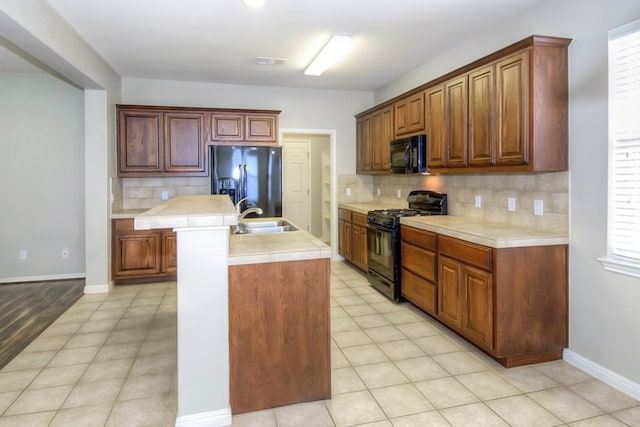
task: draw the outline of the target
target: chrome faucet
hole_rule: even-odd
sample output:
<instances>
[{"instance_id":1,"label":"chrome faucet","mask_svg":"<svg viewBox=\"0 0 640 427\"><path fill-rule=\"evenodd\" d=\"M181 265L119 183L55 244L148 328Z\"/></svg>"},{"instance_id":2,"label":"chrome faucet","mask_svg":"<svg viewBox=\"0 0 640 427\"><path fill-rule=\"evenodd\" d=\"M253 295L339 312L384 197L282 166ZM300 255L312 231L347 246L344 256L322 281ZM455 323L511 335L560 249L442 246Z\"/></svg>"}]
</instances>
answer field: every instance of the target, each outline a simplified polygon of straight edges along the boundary
<instances>
[{"instance_id":1,"label":"chrome faucet","mask_svg":"<svg viewBox=\"0 0 640 427\"><path fill-rule=\"evenodd\" d=\"M244 219L248 214L255 213L259 215L263 214L263 210L261 208L257 207L251 207L239 214L238 219L238 223Z\"/></svg>"},{"instance_id":2,"label":"chrome faucet","mask_svg":"<svg viewBox=\"0 0 640 427\"><path fill-rule=\"evenodd\" d=\"M241 212L240 207L242 202L248 199L249 198L244 198L237 202L236 207L236 212L238 216L238 223L248 215L252 213L255 213L259 215L263 214L263 210L261 208L257 207L252 207L245 210Z\"/></svg>"}]
</instances>

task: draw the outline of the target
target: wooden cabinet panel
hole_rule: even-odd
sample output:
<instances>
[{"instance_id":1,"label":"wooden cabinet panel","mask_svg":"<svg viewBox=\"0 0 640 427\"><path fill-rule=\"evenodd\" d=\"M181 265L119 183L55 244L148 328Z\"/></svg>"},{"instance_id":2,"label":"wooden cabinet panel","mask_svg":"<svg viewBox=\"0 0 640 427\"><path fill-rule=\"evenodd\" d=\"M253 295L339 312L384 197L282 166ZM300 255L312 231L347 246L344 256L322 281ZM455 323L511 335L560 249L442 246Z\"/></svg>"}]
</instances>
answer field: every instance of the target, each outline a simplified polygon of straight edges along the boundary
<instances>
[{"instance_id":1,"label":"wooden cabinet panel","mask_svg":"<svg viewBox=\"0 0 640 427\"><path fill-rule=\"evenodd\" d=\"M278 114L275 112L267 114L250 113L246 113L239 111L227 112L222 111L211 114L211 140L215 143L227 143L253 145L272 145L277 144L279 135L278 118Z\"/></svg>"},{"instance_id":2,"label":"wooden cabinet panel","mask_svg":"<svg viewBox=\"0 0 640 427\"><path fill-rule=\"evenodd\" d=\"M270 115L262 115L250 114L246 116L246 131L245 129L246 140L252 142L264 142L277 143L278 139L278 116L274 114Z\"/></svg>"},{"instance_id":3,"label":"wooden cabinet panel","mask_svg":"<svg viewBox=\"0 0 640 427\"><path fill-rule=\"evenodd\" d=\"M357 148L357 172L364 173L371 171L372 157L371 143L372 131L372 125L371 116L367 115L359 120Z\"/></svg>"},{"instance_id":4,"label":"wooden cabinet panel","mask_svg":"<svg viewBox=\"0 0 640 427\"><path fill-rule=\"evenodd\" d=\"M493 349L493 292L492 275L484 271L468 266L462 266L462 284L463 288L462 293L464 299L461 305L464 309L461 326L467 338L481 346L488 349Z\"/></svg>"},{"instance_id":5,"label":"wooden cabinet panel","mask_svg":"<svg viewBox=\"0 0 640 427\"><path fill-rule=\"evenodd\" d=\"M211 140L228 141L242 141L244 138L244 123L243 116L239 114L214 113L211 117Z\"/></svg>"},{"instance_id":6,"label":"wooden cabinet panel","mask_svg":"<svg viewBox=\"0 0 640 427\"><path fill-rule=\"evenodd\" d=\"M134 219L113 219L112 224L112 277L115 283L130 283L164 279L175 279L177 268L177 258L176 233L168 229L140 230L134 230Z\"/></svg>"},{"instance_id":7,"label":"wooden cabinet panel","mask_svg":"<svg viewBox=\"0 0 640 427\"><path fill-rule=\"evenodd\" d=\"M424 130L425 121L424 108L424 92L421 91L398 101L394 104L394 117L395 125L394 129L396 137Z\"/></svg>"},{"instance_id":8,"label":"wooden cabinet panel","mask_svg":"<svg viewBox=\"0 0 640 427\"><path fill-rule=\"evenodd\" d=\"M468 131L469 135L468 150L468 164L471 166L489 166L495 163L495 129L494 125L495 97L495 65L490 65L474 71L469 74L469 96Z\"/></svg>"},{"instance_id":9,"label":"wooden cabinet panel","mask_svg":"<svg viewBox=\"0 0 640 427\"><path fill-rule=\"evenodd\" d=\"M436 253L408 243L404 239L401 243L401 253L402 267L419 275L425 279L435 283L437 278L437 272Z\"/></svg>"},{"instance_id":10,"label":"wooden cabinet panel","mask_svg":"<svg viewBox=\"0 0 640 427\"><path fill-rule=\"evenodd\" d=\"M401 226L401 237L402 241L403 241L421 248L435 252L437 247L437 234L429 231L423 230L413 227L405 226Z\"/></svg>"},{"instance_id":11,"label":"wooden cabinet panel","mask_svg":"<svg viewBox=\"0 0 640 427\"><path fill-rule=\"evenodd\" d=\"M445 323L456 328L460 328L462 324L462 307L460 279L461 277L461 265L457 261L438 255L438 318Z\"/></svg>"},{"instance_id":12,"label":"wooden cabinet panel","mask_svg":"<svg viewBox=\"0 0 640 427\"><path fill-rule=\"evenodd\" d=\"M388 173L390 168L390 142L394 139L393 128L393 110L390 106L372 114L372 125L374 146L372 148L373 153L372 170L380 172L384 172Z\"/></svg>"},{"instance_id":13,"label":"wooden cabinet panel","mask_svg":"<svg viewBox=\"0 0 640 427\"><path fill-rule=\"evenodd\" d=\"M404 268L401 271L401 292L402 296L418 307L435 317L437 313L437 286L432 282L428 281L416 274Z\"/></svg>"},{"instance_id":14,"label":"wooden cabinet panel","mask_svg":"<svg viewBox=\"0 0 640 427\"><path fill-rule=\"evenodd\" d=\"M497 165L514 164L526 164L529 160L529 92L528 60L529 50L519 53L496 63L496 104L497 156L496 161Z\"/></svg>"},{"instance_id":15,"label":"wooden cabinet panel","mask_svg":"<svg viewBox=\"0 0 640 427\"><path fill-rule=\"evenodd\" d=\"M118 115L118 159L119 171L121 175L145 173L163 173L163 121L161 112L138 110L119 110Z\"/></svg>"},{"instance_id":16,"label":"wooden cabinet panel","mask_svg":"<svg viewBox=\"0 0 640 427\"><path fill-rule=\"evenodd\" d=\"M164 154L165 162L164 168L165 172L206 172L205 158L204 129L204 113L191 113L173 112L164 114L165 138Z\"/></svg>"},{"instance_id":17,"label":"wooden cabinet panel","mask_svg":"<svg viewBox=\"0 0 640 427\"><path fill-rule=\"evenodd\" d=\"M445 126L446 109L445 106L445 89L443 84L429 89L426 92L427 148L427 164L428 168L433 168L444 167L446 164L447 148Z\"/></svg>"},{"instance_id":18,"label":"wooden cabinet panel","mask_svg":"<svg viewBox=\"0 0 640 427\"><path fill-rule=\"evenodd\" d=\"M493 249L489 247L484 246L446 236L438 236L438 249L439 253L464 262L464 263L488 270L493 269Z\"/></svg>"},{"instance_id":19,"label":"wooden cabinet panel","mask_svg":"<svg viewBox=\"0 0 640 427\"><path fill-rule=\"evenodd\" d=\"M356 152L356 172L362 174L388 174L390 170L390 141L394 138L393 129L393 110L390 105L357 118Z\"/></svg>"},{"instance_id":20,"label":"wooden cabinet panel","mask_svg":"<svg viewBox=\"0 0 640 427\"><path fill-rule=\"evenodd\" d=\"M162 266L161 270L163 273L172 274L172 275L177 274L177 237L175 232L171 231L162 232L162 249L161 253L162 259Z\"/></svg>"},{"instance_id":21,"label":"wooden cabinet panel","mask_svg":"<svg viewBox=\"0 0 640 427\"><path fill-rule=\"evenodd\" d=\"M467 165L467 146L468 142L467 131L467 76L464 75L445 83L445 102L446 106L445 129L445 144L447 148L446 167L463 167Z\"/></svg>"},{"instance_id":22,"label":"wooden cabinet panel","mask_svg":"<svg viewBox=\"0 0 640 427\"><path fill-rule=\"evenodd\" d=\"M367 272L368 267L367 240L366 215L346 209L338 209L338 253L361 270Z\"/></svg>"},{"instance_id":23,"label":"wooden cabinet panel","mask_svg":"<svg viewBox=\"0 0 640 427\"><path fill-rule=\"evenodd\" d=\"M329 285L330 268L329 259L229 266L229 315L230 397L231 413L237 414L301 402L331 398L331 365Z\"/></svg>"}]
</instances>

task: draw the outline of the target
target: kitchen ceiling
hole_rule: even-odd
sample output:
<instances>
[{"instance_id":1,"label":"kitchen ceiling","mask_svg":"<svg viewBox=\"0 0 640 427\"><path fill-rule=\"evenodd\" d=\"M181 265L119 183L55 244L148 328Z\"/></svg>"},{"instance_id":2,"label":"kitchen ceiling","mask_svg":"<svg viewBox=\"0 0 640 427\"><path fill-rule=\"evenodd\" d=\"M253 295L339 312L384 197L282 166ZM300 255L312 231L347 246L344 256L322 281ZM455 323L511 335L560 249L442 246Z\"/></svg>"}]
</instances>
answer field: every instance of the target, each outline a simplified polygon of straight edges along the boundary
<instances>
[{"instance_id":1,"label":"kitchen ceiling","mask_svg":"<svg viewBox=\"0 0 640 427\"><path fill-rule=\"evenodd\" d=\"M267 0L263 8L253 9L236 0L46 0L113 68L121 77L330 89L373 90L427 61L463 39L498 24L511 16L522 12L540 0L326 0L317 1L297 0ZM303 72L317 49L335 33L352 35L356 45L347 57L319 77L305 76ZM265 66L255 64L258 56L289 59L284 65Z\"/></svg>"}]
</instances>

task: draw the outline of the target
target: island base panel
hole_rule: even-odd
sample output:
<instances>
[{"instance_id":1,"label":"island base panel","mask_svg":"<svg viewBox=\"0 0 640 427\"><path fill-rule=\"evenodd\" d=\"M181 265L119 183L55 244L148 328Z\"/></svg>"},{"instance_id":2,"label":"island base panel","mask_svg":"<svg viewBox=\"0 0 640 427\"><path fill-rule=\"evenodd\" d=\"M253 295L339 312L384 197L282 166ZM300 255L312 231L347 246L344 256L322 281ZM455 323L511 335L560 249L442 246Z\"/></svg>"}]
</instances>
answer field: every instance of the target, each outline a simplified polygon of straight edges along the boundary
<instances>
[{"instance_id":1,"label":"island base panel","mask_svg":"<svg viewBox=\"0 0 640 427\"><path fill-rule=\"evenodd\" d=\"M230 378L230 395L232 414L238 414L300 402L331 398L329 278L330 272L330 259L311 260L229 266Z\"/></svg>"}]
</instances>

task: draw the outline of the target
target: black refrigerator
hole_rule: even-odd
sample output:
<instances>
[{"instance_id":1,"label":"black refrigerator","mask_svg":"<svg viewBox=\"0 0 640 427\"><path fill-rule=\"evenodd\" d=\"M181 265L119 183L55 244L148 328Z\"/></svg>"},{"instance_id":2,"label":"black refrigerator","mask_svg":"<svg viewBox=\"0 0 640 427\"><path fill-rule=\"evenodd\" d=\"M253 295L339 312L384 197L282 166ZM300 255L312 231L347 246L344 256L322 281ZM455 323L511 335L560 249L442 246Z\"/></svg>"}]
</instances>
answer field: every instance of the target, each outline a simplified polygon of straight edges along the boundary
<instances>
[{"instance_id":1,"label":"black refrigerator","mask_svg":"<svg viewBox=\"0 0 640 427\"><path fill-rule=\"evenodd\" d=\"M210 157L211 194L228 194L234 204L246 198L240 205L241 211L251 207L258 207L262 209L264 217L282 217L282 172L281 147L251 146L211 146Z\"/></svg>"}]
</instances>

